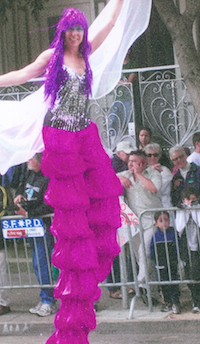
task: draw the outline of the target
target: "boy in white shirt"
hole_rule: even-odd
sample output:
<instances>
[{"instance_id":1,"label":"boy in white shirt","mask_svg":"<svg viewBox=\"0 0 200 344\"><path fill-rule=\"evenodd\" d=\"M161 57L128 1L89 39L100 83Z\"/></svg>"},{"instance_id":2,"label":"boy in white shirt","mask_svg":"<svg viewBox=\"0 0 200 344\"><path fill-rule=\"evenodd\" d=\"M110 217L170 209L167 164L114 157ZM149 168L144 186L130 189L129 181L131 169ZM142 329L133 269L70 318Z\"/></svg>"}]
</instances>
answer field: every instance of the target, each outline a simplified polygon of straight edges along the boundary
<instances>
[{"instance_id":1,"label":"boy in white shirt","mask_svg":"<svg viewBox=\"0 0 200 344\"><path fill-rule=\"evenodd\" d=\"M199 229L200 225L200 209L194 209L193 207L198 205L198 192L192 187L188 187L183 190L182 195L182 207L189 210L178 210L176 214L176 228L181 238L180 251L181 260L183 261L185 276L186 279L190 280L199 281L200 279L200 242L199 238L200 233ZM200 284L188 284L188 288L190 289L193 303L192 313L196 313L200 312Z\"/></svg>"}]
</instances>

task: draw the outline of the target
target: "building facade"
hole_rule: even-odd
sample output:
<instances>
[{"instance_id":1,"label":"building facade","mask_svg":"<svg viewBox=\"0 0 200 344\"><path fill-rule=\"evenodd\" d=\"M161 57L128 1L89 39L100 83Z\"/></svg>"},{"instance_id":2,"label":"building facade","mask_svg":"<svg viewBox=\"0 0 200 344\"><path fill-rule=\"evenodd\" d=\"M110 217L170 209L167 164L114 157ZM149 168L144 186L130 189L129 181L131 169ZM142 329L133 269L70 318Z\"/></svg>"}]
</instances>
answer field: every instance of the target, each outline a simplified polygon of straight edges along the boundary
<instances>
[{"instance_id":1,"label":"building facade","mask_svg":"<svg viewBox=\"0 0 200 344\"><path fill-rule=\"evenodd\" d=\"M0 43L0 74L13 70L21 68L31 62L44 50L48 48L52 40L54 30L50 27L56 23L57 23L62 13L64 7L68 7L72 6L78 8L86 14L89 24L95 19L95 3L93 0L49 0L45 5L44 9L38 13L38 20L37 22L31 14L31 8L28 6L24 7L18 4L16 0L13 10L7 11L7 22L0 27L0 34L1 38Z\"/></svg>"}]
</instances>

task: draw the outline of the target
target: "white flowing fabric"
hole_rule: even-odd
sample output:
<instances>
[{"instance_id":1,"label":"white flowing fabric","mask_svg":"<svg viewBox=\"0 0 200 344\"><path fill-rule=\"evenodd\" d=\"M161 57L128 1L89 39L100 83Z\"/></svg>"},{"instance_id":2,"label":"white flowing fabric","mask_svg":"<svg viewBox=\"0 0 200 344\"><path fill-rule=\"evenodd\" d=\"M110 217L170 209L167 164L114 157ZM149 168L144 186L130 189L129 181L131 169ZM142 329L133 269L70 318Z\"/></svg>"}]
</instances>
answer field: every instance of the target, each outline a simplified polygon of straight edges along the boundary
<instances>
[{"instance_id":1,"label":"white flowing fabric","mask_svg":"<svg viewBox=\"0 0 200 344\"><path fill-rule=\"evenodd\" d=\"M44 102L44 85L39 90L21 101L0 101L0 174L5 174L10 167L28 161L35 153L44 151L44 146L42 136L42 129L44 118L49 106L48 102ZM90 57L90 63L93 73L92 98L99 98L105 95L111 91L119 81L124 59L129 48L140 35L144 32L148 25L151 11L151 0L125 0L115 26L113 28L103 43ZM94 22L89 29L89 39L91 39L104 23L106 18L115 2L115 0L110 0L109 2Z\"/></svg>"},{"instance_id":2,"label":"white flowing fabric","mask_svg":"<svg viewBox=\"0 0 200 344\"><path fill-rule=\"evenodd\" d=\"M128 50L130 47L136 40L146 29L149 23L152 1L150 0L125 0L123 4L122 9L115 25L103 43L90 57L90 65L93 72L93 77L92 98L100 98L112 91L120 79L124 60ZM91 40L93 36L95 36L101 26L106 20L107 16L109 16L110 11L116 0L110 0L109 2L92 24L89 29L89 40Z\"/></svg>"}]
</instances>

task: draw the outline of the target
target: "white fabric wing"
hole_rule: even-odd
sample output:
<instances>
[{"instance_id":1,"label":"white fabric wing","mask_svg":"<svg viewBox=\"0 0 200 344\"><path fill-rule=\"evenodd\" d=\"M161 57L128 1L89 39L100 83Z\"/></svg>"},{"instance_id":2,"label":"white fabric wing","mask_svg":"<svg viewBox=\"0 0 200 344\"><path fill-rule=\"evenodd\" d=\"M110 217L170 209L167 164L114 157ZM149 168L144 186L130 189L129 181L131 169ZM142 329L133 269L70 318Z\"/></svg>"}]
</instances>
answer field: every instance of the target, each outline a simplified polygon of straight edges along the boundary
<instances>
[{"instance_id":1,"label":"white fabric wing","mask_svg":"<svg viewBox=\"0 0 200 344\"><path fill-rule=\"evenodd\" d=\"M150 0L125 0L123 4L122 9L115 25L103 43L90 57L90 63L93 73L93 77L92 98L100 98L112 91L120 79L124 60L128 50L130 47L136 40L146 29L149 23L152 1ZM89 28L89 40L91 40L99 30L105 21L105 19L109 14L115 0L110 0L107 5Z\"/></svg>"},{"instance_id":2,"label":"white fabric wing","mask_svg":"<svg viewBox=\"0 0 200 344\"><path fill-rule=\"evenodd\" d=\"M44 151L44 145L42 137L42 130L44 118L49 106L47 102L44 101L44 85L39 90L28 96L21 101L0 101L0 173L3 175L12 166L28 161L35 153Z\"/></svg>"}]
</instances>

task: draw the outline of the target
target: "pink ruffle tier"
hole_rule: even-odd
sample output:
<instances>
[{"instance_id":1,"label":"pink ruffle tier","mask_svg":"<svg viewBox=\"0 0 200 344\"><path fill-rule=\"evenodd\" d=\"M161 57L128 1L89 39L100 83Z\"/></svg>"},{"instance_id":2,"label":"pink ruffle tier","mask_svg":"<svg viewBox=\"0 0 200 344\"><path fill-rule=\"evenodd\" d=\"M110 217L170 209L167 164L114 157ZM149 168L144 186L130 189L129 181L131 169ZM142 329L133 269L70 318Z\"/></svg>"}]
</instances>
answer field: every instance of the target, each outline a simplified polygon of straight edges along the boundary
<instances>
[{"instance_id":1,"label":"pink ruffle tier","mask_svg":"<svg viewBox=\"0 0 200 344\"><path fill-rule=\"evenodd\" d=\"M121 226L118 196L122 193L122 187L111 165L110 159L105 152L100 141L97 126L93 122L89 127L79 132L67 132L59 129L48 127L43 127L43 135L45 146L42 162L42 172L51 179L44 200L55 209L51 231L57 239L55 245L52 258L52 263L61 270L54 292L55 297L61 300L60 308L55 317L55 333L48 339L47 344L88 344L88 333L96 327L96 322L94 310L94 302L98 300L101 294L98 283L103 282L109 273L114 257L119 254L120 250L116 240L116 230Z\"/></svg>"}]
</instances>

